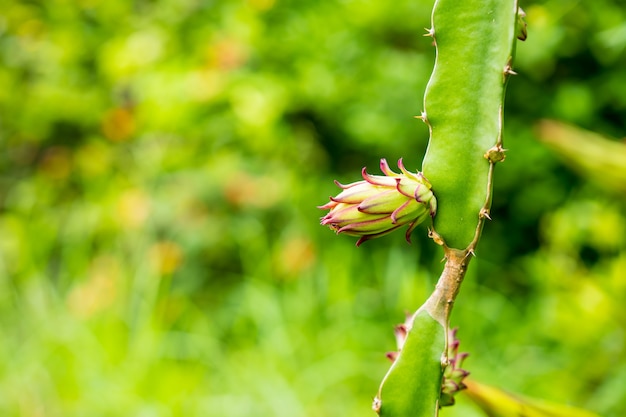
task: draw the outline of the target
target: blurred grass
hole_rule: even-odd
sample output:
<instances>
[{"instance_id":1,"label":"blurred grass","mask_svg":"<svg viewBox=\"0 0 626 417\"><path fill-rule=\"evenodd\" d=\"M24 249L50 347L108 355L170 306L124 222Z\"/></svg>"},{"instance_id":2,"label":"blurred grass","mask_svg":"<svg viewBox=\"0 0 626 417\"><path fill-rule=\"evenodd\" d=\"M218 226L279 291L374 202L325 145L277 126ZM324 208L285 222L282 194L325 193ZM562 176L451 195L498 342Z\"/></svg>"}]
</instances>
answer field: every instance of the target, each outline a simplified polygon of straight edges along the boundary
<instances>
[{"instance_id":1,"label":"blurred grass","mask_svg":"<svg viewBox=\"0 0 626 417\"><path fill-rule=\"evenodd\" d=\"M373 394L388 365L383 353L394 348L392 326L427 297L441 268L439 251L419 228L410 246L393 234L355 249L354 240L318 227L319 205L337 191L331 180L353 181L364 164L374 172L379 158L404 158L406 166L418 169L427 140L427 129L411 117L420 112L423 91L431 71L434 52L422 34L429 25L430 1L252 1L7 1L0 2L0 335L0 414L8 416L261 416L368 415ZM626 415L625 317L622 306L626 297L625 198L578 177L534 137L533 122L544 117L567 121L608 136L622 137L626 131L624 10L618 1L578 2L555 0L525 3L530 38L518 47L518 76L508 85L506 139L509 156L497 173L493 214L453 316L474 378L513 391L589 408L607 417ZM441 415L480 416L465 399Z\"/></svg>"}]
</instances>

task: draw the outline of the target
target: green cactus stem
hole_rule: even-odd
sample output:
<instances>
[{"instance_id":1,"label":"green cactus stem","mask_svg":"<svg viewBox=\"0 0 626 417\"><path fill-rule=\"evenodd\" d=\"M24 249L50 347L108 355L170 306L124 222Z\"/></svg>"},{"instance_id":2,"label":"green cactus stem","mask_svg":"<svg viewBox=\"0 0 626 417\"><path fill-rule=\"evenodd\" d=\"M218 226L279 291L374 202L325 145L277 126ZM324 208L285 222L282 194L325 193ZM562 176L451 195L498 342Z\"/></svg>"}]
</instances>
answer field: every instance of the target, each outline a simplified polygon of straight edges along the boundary
<instances>
[{"instance_id":1,"label":"green cactus stem","mask_svg":"<svg viewBox=\"0 0 626 417\"><path fill-rule=\"evenodd\" d=\"M422 308L415 313L407 322L406 337L401 347L400 353L395 359L390 370L385 377L375 398L372 407L381 417L410 416L434 416L437 412L442 382L442 353L445 349L446 343L446 337L444 327L441 323L431 316L427 310ZM411 414L407 414L408 409Z\"/></svg>"},{"instance_id":2,"label":"green cactus stem","mask_svg":"<svg viewBox=\"0 0 626 417\"><path fill-rule=\"evenodd\" d=\"M448 336L447 351L448 365L445 366L441 388L439 403L440 407L455 405L455 396L467 387L464 382L469 372L462 368L464 361L469 354L465 352L458 353L460 343L456 335L458 329L449 329ZM414 316L408 316L405 322L397 326L394 332L396 336L397 346L398 350L387 354L387 356L393 363L398 357L398 353L404 346L409 330L413 328ZM378 401L375 401L374 406L380 405Z\"/></svg>"},{"instance_id":3,"label":"green cactus stem","mask_svg":"<svg viewBox=\"0 0 626 417\"><path fill-rule=\"evenodd\" d=\"M512 72L511 65L518 28L517 5L516 0L476 0L472 1L438 0L435 4L432 17L432 28L428 33L434 40L437 50L435 67L426 90L422 118L429 128L430 138L422 170L433 186L433 190L440 203L433 227L439 242L444 243L447 247L472 249L476 246L484 220L490 213L493 165L503 158L502 138L503 104L506 83ZM493 156L486 159L486 153Z\"/></svg>"},{"instance_id":4,"label":"green cactus stem","mask_svg":"<svg viewBox=\"0 0 626 417\"><path fill-rule=\"evenodd\" d=\"M435 66L426 90L422 120L429 126L430 140L423 164L423 173L432 185L432 190L437 199L437 211L430 234L436 242L444 247L445 265L434 292L414 316L407 329L405 341L380 387L373 406L381 417L437 417L439 406L451 401L448 397L441 398L443 375L450 362L447 337L451 310L479 239L485 219L489 218L495 164L505 158L502 143L503 103L506 83L510 75L516 37L524 36L526 28L519 25L517 0L436 0L432 16L432 26L427 35L432 37L437 50Z\"/></svg>"}]
</instances>

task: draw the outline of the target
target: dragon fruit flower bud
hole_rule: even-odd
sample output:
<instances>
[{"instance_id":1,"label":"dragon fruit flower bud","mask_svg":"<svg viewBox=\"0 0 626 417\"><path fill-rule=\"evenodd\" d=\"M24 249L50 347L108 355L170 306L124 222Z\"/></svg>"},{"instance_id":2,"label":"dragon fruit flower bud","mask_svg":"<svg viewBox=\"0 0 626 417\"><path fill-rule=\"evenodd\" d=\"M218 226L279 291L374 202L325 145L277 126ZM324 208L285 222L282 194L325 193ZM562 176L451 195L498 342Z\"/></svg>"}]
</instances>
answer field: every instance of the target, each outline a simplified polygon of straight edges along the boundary
<instances>
[{"instance_id":1,"label":"dragon fruit flower bud","mask_svg":"<svg viewBox=\"0 0 626 417\"><path fill-rule=\"evenodd\" d=\"M410 235L417 225L429 217L435 217L437 206L436 200L431 189L431 185L421 172L413 173L406 170L401 159L397 162L401 173L396 173L391 170L385 159L381 159L380 167L385 176L369 175L363 167L362 174L363 180L345 185L335 182L342 190L336 197L330 197L330 202L318 208L331 211L321 219L321 225L326 225L336 232L359 237L357 246L367 240L387 234L407 224L406 240L410 242Z\"/></svg>"}]
</instances>

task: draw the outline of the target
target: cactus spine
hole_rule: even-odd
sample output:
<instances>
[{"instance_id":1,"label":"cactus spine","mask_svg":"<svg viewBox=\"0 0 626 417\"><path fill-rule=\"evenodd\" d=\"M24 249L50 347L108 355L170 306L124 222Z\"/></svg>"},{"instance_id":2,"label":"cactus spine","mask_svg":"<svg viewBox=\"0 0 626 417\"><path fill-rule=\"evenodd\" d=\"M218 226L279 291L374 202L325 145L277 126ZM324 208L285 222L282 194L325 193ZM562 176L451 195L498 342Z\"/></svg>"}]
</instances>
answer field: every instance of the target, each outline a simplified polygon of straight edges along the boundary
<instances>
[{"instance_id":1,"label":"cactus spine","mask_svg":"<svg viewBox=\"0 0 626 417\"><path fill-rule=\"evenodd\" d=\"M432 37L437 50L435 66L426 90L421 118L429 126L430 138L422 169L431 184L439 206L431 232L435 241L444 247L446 264L434 292L408 322L406 340L380 387L372 408L382 417L432 417L438 414L443 371L448 363L446 352L450 313L472 255L478 242L485 219L489 218L494 166L505 157L502 142L503 104L506 82L513 72L511 68L518 22L517 0L435 0L432 16L432 26L427 35Z\"/></svg>"}]
</instances>

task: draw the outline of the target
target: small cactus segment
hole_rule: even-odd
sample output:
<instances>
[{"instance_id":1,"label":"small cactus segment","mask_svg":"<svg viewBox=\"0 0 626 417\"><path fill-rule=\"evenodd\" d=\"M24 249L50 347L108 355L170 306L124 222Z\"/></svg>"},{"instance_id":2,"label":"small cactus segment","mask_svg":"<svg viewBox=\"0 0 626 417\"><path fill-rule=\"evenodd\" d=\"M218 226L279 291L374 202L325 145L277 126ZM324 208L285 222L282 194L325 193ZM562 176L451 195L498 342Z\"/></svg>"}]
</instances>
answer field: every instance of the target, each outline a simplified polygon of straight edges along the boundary
<instances>
[{"instance_id":1,"label":"small cactus segment","mask_svg":"<svg viewBox=\"0 0 626 417\"><path fill-rule=\"evenodd\" d=\"M382 382L372 407L381 417L434 417L437 413L439 400L441 392L443 371L442 360L444 356L446 343L446 334L443 325L432 317L425 309L420 309L404 324L397 327L396 332L400 349L398 353L390 355L394 362Z\"/></svg>"},{"instance_id":2,"label":"small cactus segment","mask_svg":"<svg viewBox=\"0 0 626 417\"><path fill-rule=\"evenodd\" d=\"M380 168L385 176L369 175L363 167L362 176L364 180L345 185L335 182L343 191L335 197L330 197L330 202L318 208L330 210L328 214L321 219L321 224L326 225L336 232L361 237L357 242L357 246L367 240L387 234L407 224L406 238L410 243L410 235L417 225L427 218L435 215L437 209L436 200L431 190L431 185L421 173L412 173L406 170L401 159L398 163L400 174L391 170L385 159L381 159Z\"/></svg>"},{"instance_id":3,"label":"small cactus segment","mask_svg":"<svg viewBox=\"0 0 626 417\"><path fill-rule=\"evenodd\" d=\"M484 216L478 214L489 209L491 189L491 172L497 155L492 153L489 161L483 155L495 146L502 147L502 108L506 81L512 72L511 63L514 52L514 45L519 27L516 0L436 0L432 16L432 27L429 34L433 37L437 52L435 67L425 93L423 119L428 125L430 132L429 144L423 163L423 173L431 182L439 202L438 214L434 221L434 229L446 246L459 249L472 248L476 244Z\"/></svg>"}]
</instances>

